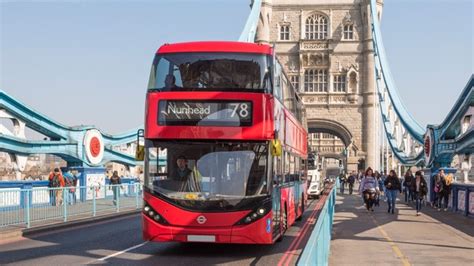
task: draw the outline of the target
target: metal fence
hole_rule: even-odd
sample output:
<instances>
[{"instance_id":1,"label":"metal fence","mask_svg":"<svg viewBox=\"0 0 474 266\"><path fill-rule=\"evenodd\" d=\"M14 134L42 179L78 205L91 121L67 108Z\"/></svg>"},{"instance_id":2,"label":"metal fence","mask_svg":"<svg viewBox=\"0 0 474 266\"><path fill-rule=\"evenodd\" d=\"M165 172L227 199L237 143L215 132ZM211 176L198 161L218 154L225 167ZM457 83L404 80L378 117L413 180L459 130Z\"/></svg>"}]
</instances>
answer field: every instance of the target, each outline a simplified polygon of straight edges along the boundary
<instances>
[{"instance_id":1,"label":"metal fence","mask_svg":"<svg viewBox=\"0 0 474 266\"><path fill-rule=\"evenodd\" d=\"M0 228L11 226L23 226L29 229L31 226L45 224L51 222L65 222L71 219L93 217L101 215L137 209L141 209L142 205L142 191L139 183L128 184L97 186L91 186L63 187L59 188L37 187L26 189L13 188L0 190Z\"/></svg>"},{"instance_id":2,"label":"metal fence","mask_svg":"<svg viewBox=\"0 0 474 266\"><path fill-rule=\"evenodd\" d=\"M322 209L315 226L308 241L308 242L303 251L300 260L298 261L298 265L328 265L330 247L331 235L332 228L335 209L336 195L337 184L331 189Z\"/></svg>"}]
</instances>

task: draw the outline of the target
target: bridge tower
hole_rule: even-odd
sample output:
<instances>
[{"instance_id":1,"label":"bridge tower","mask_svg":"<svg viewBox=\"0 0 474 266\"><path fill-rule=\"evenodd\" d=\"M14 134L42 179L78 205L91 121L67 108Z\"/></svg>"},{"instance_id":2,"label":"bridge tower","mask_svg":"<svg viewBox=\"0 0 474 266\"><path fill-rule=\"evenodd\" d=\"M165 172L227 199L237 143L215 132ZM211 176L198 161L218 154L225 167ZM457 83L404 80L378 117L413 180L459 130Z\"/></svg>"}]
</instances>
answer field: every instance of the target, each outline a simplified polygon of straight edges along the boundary
<instances>
[{"instance_id":1,"label":"bridge tower","mask_svg":"<svg viewBox=\"0 0 474 266\"><path fill-rule=\"evenodd\" d=\"M311 149L319 154L319 157L342 159L346 162L349 171L369 166L379 169L381 152L380 113L376 96L374 58L370 12L370 0L263 0L255 42L275 44L277 55L289 75L290 80L300 93L306 108ZM381 18L383 0L377 0L378 19Z\"/></svg>"}]
</instances>

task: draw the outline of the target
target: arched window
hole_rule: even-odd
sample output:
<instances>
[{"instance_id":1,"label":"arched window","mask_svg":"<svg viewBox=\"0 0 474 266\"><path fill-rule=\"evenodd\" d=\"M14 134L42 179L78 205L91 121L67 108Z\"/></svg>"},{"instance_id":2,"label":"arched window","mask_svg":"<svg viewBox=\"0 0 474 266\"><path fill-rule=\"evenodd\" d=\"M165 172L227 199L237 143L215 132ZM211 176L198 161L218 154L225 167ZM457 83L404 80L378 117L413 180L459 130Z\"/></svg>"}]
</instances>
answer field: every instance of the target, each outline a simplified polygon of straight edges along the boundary
<instances>
[{"instance_id":1,"label":"arched window","mask_svg":"<svg viewBox=\"0 0 474 266\"><path fill-rule=\"evenodd\" d=\"M353 30L353 25L351 24L345 24L343 28L343 39L346 40L352 40L354 39Z\"/></svg>"},{"instance_id":2,"label":"arched window","mask_svg":"<svg viewBox=\"0 0 474 266\"><path fill-rule=\"evenodd\" d=\"M327 92L328 90L328 77L327 70L323 69L307 69L309 70L305 70L304 77L304 91L307 92Z\"/></svg>"},{"instance_id":3,"label":"arched window","mask_svg":"<svg viewBox=\"0 0 474 266\"><path fill-rule=\"evenodd\" d=\"M310 40L321 39L319 40L325 39L327 38L328 30L328 25L327 18L321 15L315 14L306 19L306 23L305 27L306 39Z\"/></svg>"}]
</instances>

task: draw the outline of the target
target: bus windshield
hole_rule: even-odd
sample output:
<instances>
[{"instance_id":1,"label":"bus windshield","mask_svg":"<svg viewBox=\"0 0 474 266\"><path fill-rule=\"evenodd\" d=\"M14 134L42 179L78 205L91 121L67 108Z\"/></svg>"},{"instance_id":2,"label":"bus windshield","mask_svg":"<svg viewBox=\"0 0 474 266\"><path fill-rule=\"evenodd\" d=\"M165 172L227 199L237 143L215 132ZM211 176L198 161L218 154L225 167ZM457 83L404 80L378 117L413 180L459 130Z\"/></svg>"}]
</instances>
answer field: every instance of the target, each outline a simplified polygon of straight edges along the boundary
<instances>
[{"instance_id":1,"label":"bus windshield","mask_svg":"<svg viewBox=\"0 0 474 266\"><path fill-rule=\"evenodd\" d=\"M172 141L163 142L147 140L146 145L145 174L145 187L151 192L184 207L200 210L221 208L232 209L246 199L268 195L269 191L267 179L268 145L264 143L232 142L206 142Z\"/></svg>"},{"instance_id":2,"label":"bus windshield","mask_svg":"<svg viewBox=\"0 0 474 266\"><path fill-rule=\"evenodd\" d=\"M172 54L167 54L157 55L154 60L151 71L148 88L149 90L164 91L179 91L183 90L188 91L246 91L251 90L264 91L268 90L270 77L269 64L270 60L267 55L246 53L176 53Z\"/></svg>"}]
</instances>

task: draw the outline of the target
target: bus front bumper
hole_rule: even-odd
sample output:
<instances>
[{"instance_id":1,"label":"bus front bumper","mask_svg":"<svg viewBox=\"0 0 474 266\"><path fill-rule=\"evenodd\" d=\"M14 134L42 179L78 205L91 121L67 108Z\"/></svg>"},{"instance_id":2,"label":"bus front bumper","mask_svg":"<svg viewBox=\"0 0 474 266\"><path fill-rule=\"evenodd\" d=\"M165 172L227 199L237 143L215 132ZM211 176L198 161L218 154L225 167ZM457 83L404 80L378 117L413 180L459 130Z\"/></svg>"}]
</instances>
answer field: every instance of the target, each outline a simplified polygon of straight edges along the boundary
<instances>
[{"instance_id":1,"label":"bus front bumper","mask_svg":"<svg viewBox=\"0 0 474 266\"><path fill-rule=\"evenodd\" d=\"M246 225L240 225L221 227L184 227L160 224L151 219L147 216L142 214L143 236L144 240L159 242L197 242L220 243L258 244L272 244L274 240L272 236L272 213L271 211L266 215L253 223Z\"/></svg>"}]
</instances>

